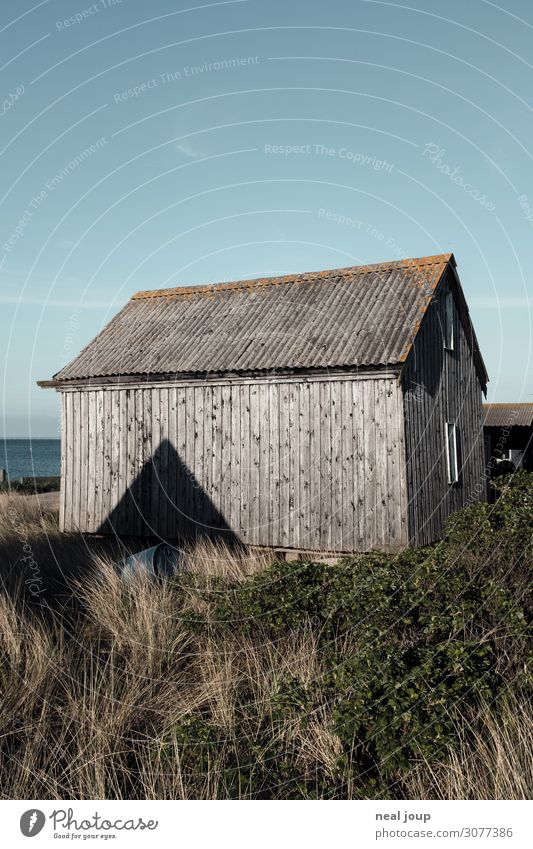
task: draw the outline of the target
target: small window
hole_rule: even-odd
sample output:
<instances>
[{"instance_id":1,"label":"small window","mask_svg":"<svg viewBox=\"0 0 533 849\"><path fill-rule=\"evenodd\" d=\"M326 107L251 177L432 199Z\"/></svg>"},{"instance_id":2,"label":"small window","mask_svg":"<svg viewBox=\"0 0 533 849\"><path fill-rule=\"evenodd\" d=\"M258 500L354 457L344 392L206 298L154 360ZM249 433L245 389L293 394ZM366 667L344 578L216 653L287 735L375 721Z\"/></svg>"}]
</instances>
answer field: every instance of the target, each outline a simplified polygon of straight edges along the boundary
<instances>
[{"instance_id":1,"label":"small window","mask_svg":"<svg viewBox=\"0 0 533 849\"><path fill-rule=\"evenodd\" d=\"M454 423L446 422L446 448L447 462L448 482L450 485L458 482L459 478L458 444L457 426Z\"/></svg>"},{"instance_id":2,"label":"small window","mask_svg":"<svg viewBox=\"0 0 533 849\"><path fill-rule=\"evenodd\" d=\"M445 317L444 340L444 347L448 350L454 350L454 300L452 292L447 292L445 300Z\"/></svg>"}]
</instances>

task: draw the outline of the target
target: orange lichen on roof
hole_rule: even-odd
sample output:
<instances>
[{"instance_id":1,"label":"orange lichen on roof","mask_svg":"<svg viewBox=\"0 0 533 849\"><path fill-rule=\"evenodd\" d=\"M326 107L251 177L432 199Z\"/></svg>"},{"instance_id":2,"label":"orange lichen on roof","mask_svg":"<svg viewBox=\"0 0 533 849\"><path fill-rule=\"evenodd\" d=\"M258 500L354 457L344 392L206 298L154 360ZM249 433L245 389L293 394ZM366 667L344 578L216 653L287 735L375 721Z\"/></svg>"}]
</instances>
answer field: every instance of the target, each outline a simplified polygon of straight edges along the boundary
<instances>
[{"instance_id":1,"label":"orange lichen on roof","mask_svg":"<svg viewBox=\"0 0 533 849\"><path fill-rule=\"evenodd\" d=\"M334 278L360 275L370 273L431 265L445 265L454 258L452 253L448 253L419 258L411 258L383 263L326 270L274 277L254 278L221 283L215 283L150 290L139 291L132 296L132 300L155 298L170 298L200 294L208 295L216 292L257 288L270 285L280 285L290 283L299 284L318 280L324 278ZM419 289L425 284L422 275L418 283Z\"/></svg>"},{"instance_id":2,"label":"orange lichen on roof","mask_svg":"<svg viewBox=\"0 0 533 849\"><path fill-rule=\"evenodd\" d=\"M88 346L53 378L58 386L73 380L139 375L191 375L251 373L281 371L397 366L406 360L424 317L444 276L456 269L452 253L360 266L191 287L178 287L137 293ZM481 384L485 387L486 375L466 306L461 309Z\"/></svg>"}]
</instances>

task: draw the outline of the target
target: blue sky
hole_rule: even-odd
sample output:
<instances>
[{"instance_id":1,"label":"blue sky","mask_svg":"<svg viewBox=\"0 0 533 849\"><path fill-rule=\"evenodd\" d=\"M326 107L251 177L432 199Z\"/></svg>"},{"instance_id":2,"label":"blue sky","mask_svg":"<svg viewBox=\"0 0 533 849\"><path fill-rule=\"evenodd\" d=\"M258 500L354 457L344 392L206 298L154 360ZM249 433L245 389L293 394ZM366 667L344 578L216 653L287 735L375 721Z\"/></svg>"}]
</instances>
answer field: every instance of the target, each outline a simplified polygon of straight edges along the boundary
<instances>
[{"instance_id":1,"label":"blue sky","mask_svg":"<svg viewBox=\"0 0 533 849\"><path fill-rule=\"evenodd\" d=\"M0 435L58 435L58 395L34 384L56 372L88 342L136 290L335 267L454 251L490 377L489 400L533 401L531 328L533 245L532 63L533 9L527 0L395 3L358 0L311 3L300 0L245 0L217 3L123 0L88 2L6 0L0 10L0 359L2 383Z\"/></svg>"}]
</instances>

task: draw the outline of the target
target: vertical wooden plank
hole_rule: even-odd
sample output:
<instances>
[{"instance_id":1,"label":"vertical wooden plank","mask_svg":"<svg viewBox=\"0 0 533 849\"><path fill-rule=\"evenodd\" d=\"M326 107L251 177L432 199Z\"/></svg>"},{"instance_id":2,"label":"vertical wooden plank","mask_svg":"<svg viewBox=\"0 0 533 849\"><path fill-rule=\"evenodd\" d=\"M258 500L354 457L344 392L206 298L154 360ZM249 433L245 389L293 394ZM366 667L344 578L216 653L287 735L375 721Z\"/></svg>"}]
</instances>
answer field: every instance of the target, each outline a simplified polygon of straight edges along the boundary
<instances>
[{"instance_id":1,"label":"vertical wooden plank","mask_svg":"<svg viewBox=\"0 0 533 849\"><path fill-rule=\"evenodd\" d=\"M77 390L73 395L73 416L74 438L74 454L73 458L74 464L73 510L74 521L74 525L76 532L82 530L81 501L81 475L82 457L81 453L82 443L81 397L82 392Z\"/></svg>"},{"instance_id":2,"label":"vertical wooden plank","mask_svg":"<svg viewBox=\"0 0 533 849\"><path fill-rule=\"evenodd\" d=\"M59 525L60 531L65 531L66 490L68 479L67 456L68 433L67 428L67 394L63 390L61 393L61 469L60 492L60 506Z\"/></svg>"},{"instance_id":3,"label":"vertical wooden plank","mask_svg":"<svg viewBox=\"0 0 533 849\"><path fill-rule=\"evenodd\" d=\"M135 509L133 501L134 497L134 485L136 474L136 437L135 414L135 391L130 389L125 390L126 408L127 445L126 450L127 454L126 459L126 494L124 512L124 533L128 535L134 535L136 523L135 516Z\"/></svg>"},{"instance_id":4,"label":"vertical wooden plank","mask_svg":"<svg viewBox=\"0 0 533 849\"><path fill-rule=\"evenodd\" d=\"M211 425L212 460L210 470L211 492L211 501L208 520L210 533L214 533L214 529L219 526L220 518L220 477L221 455L221 390L220 386L213 386L210 393L212 402Z\"/></svg>"},{"instance_id":5,"label":"vertical wooden plank","mask_svg":"<svg viewBox=\"0 0 533 849\"><path fill-rule=\"evenodd\" d=\"M135 415L136 435L136 480L134 489L135 497L135 517L136 535L152 535L150 510L151 502L151 478L152 474L151 459L151 392L149 388L136 390L136 411Z\"/></svg>"},{"instance_id":6,"label":"vertical wooden plank","mask_svg":"<svg viewBox=\"0 0 533 849\"><path fill-rule=\"evenodd\" d=\"M94 455L95 459L94 466L94 501L93 528L96 533L101 529L102 517L102 488L103 466L103 393L99 390L94 390L94 407L95 415L94 420L95 438Z\"/></svg>"},{"instance_id":7,"label":"vertical wooden plank","mask_svg":"<svg viewBox=\"0 0 533 849\"><path fill-rule=\"evenodd\" d=\"M176 530L178 537L184 538L188 523L187 508L187 393L186 387L180 387L177 391L177 435L176 479Z\"/></svg>"},{"instance_id":8,"label":"vertical wooden plank","mask_svg":"<svg viewBox=\"0 0 533 849\"><path fill-rule=\"evenodd\" d=\"M139 498L141 525L141 533L151 536L157 536L157 528L153 508L154 493L153 488L159 472L156 468L157 460L155 456L158 446L157 442L158 432L154 433L153 408L153 392L149 386L139 391L142 411L142 417L140 423L140 439L138 464L140 485L139 490Z\"/></svg>"},{"instance_id":9,"label":"vertical wooden plank","mask_svg":"<svg viewBox=\"0 0 533 849\"><path fill-rule=\"evenodd\" d=\"M298 433L299 456L298 464L299 509L298 516L298 523L300 531L300 546L303 550L312 548L311 538L310 497L310 473L311 461L310 452L311 430L310 395L310 388L307 382L297 383L299 398Z\"/></svg>"},{"instance_id":10,"label":"vertical wooden plank","mask_svg":"<svg viewBox=\"0 0 533 849\"><path fill-rule=\"evenodd\" d=\"M385 396L386 388L384 380L380 378L373 381L374 386L376 431L376 531L378 547L383 550L389 550L390 544L389 536L390 532L388 524L387 461L386 420Z\"/></svg>"},{"instance_id":11,"label":"vertical wooden plank","mask_svg":"<svg viewBox=\"0 0 533 849\"><path fill-rule=\"evenodd\" d=\"M66 470L64 486L64 530L68 532L72 531L72 500L74 480L73 457L74 430L73 426L72 413L73 406L72 401L72 393L68 391L64 393L65 416L64 428L65 432L65 466Z\"/></svg>"},{"instance_id":12,"label":"vertical wooden plank","mask_svg":"<svg viewBox=\"0 0 533 849\"><path fill-rule=\"evenodd\" d=\"M391 551L395 551L399 546L399 517L401 508L398 489L398 483L395 460L398 453L398 441L396 437L396 427L397 423L394 418L395 402L393 379L384 380L382 413L383 427L385 436L384 489L382 496L385 500L384 511L384 533Z\"/></svg>"},{"instance_id":13,"label":"vertical wooden plank","mask_svg":"<svg viewBox=\"0 0 533 849\"><path fill-rule=\"evenodd\" d=\"M120 463L121 440L120 437L120 400L121 390L109 390L109 394L111 410L110 419L111 440L110 459L110 469L111 473L110 490L110 513L113 527L116 533L120 533L119 508L120 510L119 493Z\"/></svg>"},{"instance_id":14,"label":"vertical wooden plank","mask_svg":"<svg viewBox=\"0 0 533 849\"><path fill-rule=\"evenodd\" d=\"M279 386L280 406L279 414L280 418L280 534L281 546L285 548L290 546L292 521L291 510L291 490L290 467L291 444L290 439L290 396L289 391L290 385L287 381Z\"/></svg>"},{"instance_id":15,"label":"vertical wooden plank","mask_svg":"<svg viewBox=\"0 0 533 849\"><path fill-rule=\"evenodd\" d=\"M80 513L80 493L81 483L80 479L81 467L81 417L80 413L81 399L81 393L77 391L73 393L73 432L74 436L73 455L73 502L72 509L74 530L79 531L81 518Z\"/></svg>"},{"instance_id":16,"label":"vertical wooden plank","mask_svg":"<svg viewBox=\"0 0 533 849\"><path fill-rule=\"evenodd\" d=\"M343 518L342 505L343 501L342 490L342 459L341 455L342 445L342 418L343 414L341 384L338 380L331 380L331 416L332 438L332 518L331 543L333 551L343 551Z\"/></svg>"},{"instance_id":17,"label":"vertical wooden plank","mask_svg":"<svg viewBox=\"0 0 533 849\"><path fill-rule=\"evenodd\" d=\"M169 528L169 480L168 476L169 460L169 429L170 407L170 392L168 387L162 386L159 391L160 437L160 478L159 501L159 511L158 522L160 526L160 533L165 538L170 537Z\"/></svg>"},{"instance_id":18,"label":"vertical wooden plank","mask_svg":"<svg viewBox=\"0 0 533 849\"><path fill-rule=\"evenodd\" d=\"M231 471L233 459L232 454L231 411L232 389L231 384L222 386L221 391L222 418L221 471L220 511L224 522L228 527L232 527L231 510Z\"/></svg>"},{"instance_id":19,"label":"vertical wooden plank","mask_svg":"<svg viewBox=\"0 0 533 849\"><path fill-rule=\"evenodd\" d=\"M417 538L422 541L426 532L427 510L425 502L428 484L428 479L425 469L427 457L427 439L434 426L435 416L439 414L439 408L438 387L432 405L423 388L431 378L431 370L427 370L425 334L421 332L415 341L419 366L417 373L411 410L415 424L413 444L413 450L414 514L416 518L417 530ZM430 307L427 316L427 321L433 324L436 313L436 307ZM417 387L420 382L422 388Z\"/></svg>"},{"instance_id":20,"label":"vertical wooden plank","mask_svg":"<svg viewBox=\"0 0 533 849\"><path fill-rule=\"evenodd\" d=\"M432 413L424 388L430 375L426 372L424 334L420 334L415 341L417 358L419 366L417 373L410 409L414 424L413 433L412 450L413 464L412 468L413 476L413 513L416 525L417 540L422 541L423 537L426 514L424 503L424 492L427 485L423 465L425 458L427 434L432 430L433 423L429 420ZM438 414L438 397L435 393L437 405L433 411L433 415ZM432 321L433 313L430 306L427 321Z\"/></svg>"},{"instance_id":21,"label":"vertical wooden plank","mask_svg":"<svg viewBox=\"0 0 533 849\"><path fill-rule=\"evenodd\" d=\"M432 469L441 465L445 461L444 444L437 446L435 439L437 432L440 428L439 418L447 419L448 371L448 357L443 355L443 339L442 335L444 298L441 297L431 305L425 330L420 336L420 344L422 352L422 368L425 375L424 383L430 386L435 385L435 392L424 400L423 410L418 409L418 429L419 437L415 456L420 484L419 496L420 530L421 542L424 543L431 538L435 524L438 520L438 515L442 510L445 514L449 508L450 491L448 487L442 493L444 503L435 503L433 498ZM434 384L435 372L435 349L438 344L441 366L441 379ZM433 518L434 507L438 514Z\"/></svg>"},{"instance_id":22,"label":"vertical wooden plank","mask_svg":"<svg viewBox=\"0 0 533 849\"><path fill-rule=\"evenodd\" d=\"M251 435L251 429L250 421L251 417L250 400L250 388L249 384L243 384L241 388L241 426L240 430L241 446L241 477L240 481L241 499L242 531L243 541L249 544L252 537L251 532L250 486L251 474L250 464L251 462L251 449L250 445Z\"/></svg>"},{"instance_id":23,"label":"vertical wooden plank","mask_svg":"<svg viewBox=\"0 0 533 849\"><path fill-rule=\"evenodd\" d=\"M297 382L290 382L289 387L289 415L290 449L289 461L290 465L290 499L289 503L290 513L290 547L300 548L300 498L299 475L299 455L300 451L299 438L299 388Z\"/></svg>"},{"instance_id":24,"label":"vertical wooden plank","mask_svg":"<svg viewBox=\"0 0 533 849\"><path fill-rule=\"evenodd\" d=\"M104 390L98 389L96 393L97 418L96 423L97 438L95 451L96 455L96 477L95 500L95 528L96 532L103 533L107 531L104 525L106 517L105 506L105 422L104 395Z\"/></svg>"},{"instance_id":25,"label":"vertical wooden plank","mask_svg":"<svg viewBox=\"0 0 533 849\"><path fill-rule=\"evenodd\" d=\"M167 479L166 483L167 493L167 533L170 539L175 539L177 535L177 529L176 512L177 482L176 455L178 447L178 415L177 411L178 399L178 391L176 387L170 387L168 391L168 402L169 406L168 413L167 456Z\"/></svg>"},{"instance_id":26,"label":"vertical wooden plank","mask_svg":"<svg viewBox=\"0 0 533 849\"><path fill-rule=\"evenodd\" d=\"M241 452L242 448L241 443L241 413L240 401L242 393L242 386L234 384L231 388L231 449L232 457L230 473L231 478L230 501L230 509L231 525L238 537L242 537L242 516L241 511L242 507L241 502L242 498L241 493L241 461L242 457Z\"/></svg>"},{"instance_id":27,"label":"vertical wooden plank","mask_svg":"<svg viewBox=\"0 0 533 849\"><path fill-rule=\"evenodd\" d=\"M268 498L270 505L270 522L269 533L270 545L277 547L282 546L281 531L281 505L280 482L281 478L280 471L280 448L281 444L280 421L280 386L278 382L272 382L269 386L269 405L270 409L269 420L269 432L268 436L270 453Z\"/></svg>"},{"instance_id":28,"label":"vertical wooden plank","mask_svg":"<svg viewBox=\"0 0 533 849\"><path fill-rule=\"evenodd\" d=\"M197 533L210 534L214 516L212 507L213 492L212 477L208 477L209 472L204 472L205 466L210 466L212 475L214 446L210 434L212 430L212 418L216 413L215 404L212 398L212 390L210 386L198 386L195 392L194 427L195 448L194 453L194 474L196 483L193 489L194 514L197 524ZM209 463L209 455L211 455L211 463Z\"/></svg>"},{"instance_id":29,"label":"vertical wooden plank","mask_svg":"<svg viewBox=\"0 0 533 849\"><path fill-rule=\"evenodd\" d=\"M423 426L423 421L427 411L427 402L422 396L419 403L412 398L410 404L410 417L412 422L411 433L411 464L412 486L411 494L412 502L412 510L415 538L417 542L421 542L424 517L422 506L422 490L421 467L419 457L419 452L426 450L426 441ZM419 344L417 352L420 360L421 356L421 348ZM422 372L419 378L424 379Z\"/></svg>"},{"instance_id":30,"label":"vertical wooden plank","mask_svg":"<svg viewBox=\"0 0 533 849\"><path fill-rule=\"evenodd\" d=\"M151 477L150 492L147 501L147 510L152 531L152 535L159 537L161 533L160 513L161 479L161 444L160 421L160 395L162 390L158 387L146 390L148 406L147 413L151 422L151 447L150 456L148 456L146 438L145 434L144 448L145 452L144 457L145 469L148 462L151 467Z\"/></svg>"},{"instance_id":31,"label":"vertical wooden plank","mask_svg":"<svg viewBox=\"0 0 533 849\"><path fill-rule=\"evenodd\" d=\"M102 485L103 501L103 507L102 522L106 524L105 530L109 533L110 529L109 522L112 518L111 490L112 488L112 391L107 389L103 393L104 424L103 429L104 436L103 441L103 481Z\"/></svg>"},{"instance_id":32,"label":"vertical wooden plank","mask_svg":"<svg viewBox=\"0 0 533 849\"><path fill-rule=\"evenodd\" d=\"M353 431L352 427L353 419L352 390L351 380L342 380L340 390L342 408L341 429L341 500L342 508L341 512L342 528L341 534L343 551L353 551L355 547L354 525L355 513L354 501L355 497L353 477L354 466L353 461Z\"/></svg>"},{"instance_id":33,"label":"vertical wooden plank","mask_svg":"<svg viewBox=\"0 0 533 849\"><path fill-rule=\"evenodd\" d=\"M168 386L162 386L159 395L159 407L160 421L159 421L161 444L161 488L159 492L159 520L161 523L161 535L166 538L170 537L168 523L169 508L168 499L168 454L169 432L170 404L170 394Z\"/></svg>"},{"instance_id":34,"label":"vertical wooden plank","mask_svg":"<svg viewBox=\"0 0 533 849\"><path fill-rule=\"evenodd\" d=\"M94 528L96 532L102 529L104 514L104 497L103 488L104 466L104 429L105 425L104 416L104 394L102 390L95 390L96 422L95 421L96 432L95 457L95 497L94 520Z\"/></svg>"},{"instance_id":35,"label":"vertical wooden plank","mask_svg":"<svg viewBox=\"0 0 533 849\"><path fill-rule=\"evenodd\" d=\"M444 458L442 444L439 452L433 448L425 453L424 462L424 471L426 478L426 483L423 490L424 499L425 537L428 541L434 537L435 529L441 522L439 517L444 506L441 499L434 499L435 483L440 475ZM433 307L430 321L428 327L432 333L426 333L424 339L426 353L424 366L430 373L429 383L432 385L442 364L444 351L443 346L442 334L438 333L437 318L442 324L443 318L444 299L441 303ZM434 402L431 397L427 396L427 404L430 414L425 430L427 431L426 444L432 445L433 437L439 433L443 433L443 401L446 406L446 396L437 391ZM446 489L446 497L450 491Z\"/></svg>"},{"instance_id":36,"label":"vertical wooden plank","mask_svg":"<svg viewBox=\"0 0 533 849\"><path fill-rule=\"evenodd\" d=\"M193 496L194 474L194 404L195 392L194 388L189 386L184 389L185 401L185 438L183 460L183 520L185 531L187 537L191 536L195 527L194 522L194 509Z\"/></svg>"},{"instance_id":37,"label":"vertical wooden plank","mask_svg":"<svg viewBox=\"0 0 533 849\"><path fill-rule=\"evenodd\" d=\"M404 418L403 392L400 382L395 378L393 382L395 393L393 397L395 398L395 417L397 425L397 450L393 452L393 456L397 465L396 471L397 479L397 487L399 495L400 510L399 521L399 547L404 547L409 544L408 509L407 471L406 464L406 450L405 446L406 432Z\"/></svg>"},{"instance_id":38,"label":"vertical wooden plank","mask_svg":"<svg viewBox=\"0 0 533 849\"><path fill-rule=\"evenodd\" d=\"M354 499L356 515L354 521L355 527L354 531L357 551L362 552L366 551L366 542L367 538L366 527L366 510L365 487L366 480L365 435L364 384L362 380L353 380L352 385L352 414L353 442L353 455Z\"/></svg>"},{"instance_id":39,"label":"vertical wooden plank","mask_svg":"<svg viewBox=\"0 0 533 849\"><path fill-rule=\"evenodd\" d=\"M309 521L310 525L309 542L309 548L313 550L320 550L320 524L321 520L320 501L320 473L323 460L321 455L320 438L320 383L315 380L309 383L309 424L310 428L309 441L309 479L310 483L309 490Z\"/></svg>"},{"instance_id":40,"label":"vertical wooden plank","mask_svg":"<svg viewBox=\"0 0 533 849\"><path fill-rule=\"evenodd\" d=\"M116 468L117 485L115 494L117 505L115 510L116 516L116 525L118 533L122 534L126 533L126 509L127 475L128 471L127 462L128 457L127 404L126 390L122 388L117 391L117 440L116 449L117 453Z\"/></svg>"},{"instance_id":41,"label":"vertical wooden plank","mask_svg":"<svg viewBox=\"0 0 533 849\"><path fill-rule=\"evenodd\" d=\"M365 523L367 536L366 541L367 550L375 548L377 535L376 530L376 433L374 387L374 380L363 380L365 420L364 449L366 467L365 486Z\"/></svg>"},{"instance_id":42,"label":"vertical wooden plank","mask_svg":"<svg viewBox=\"0 0 533 849\"><path fill-rule=\"evenodd\" d=\"M251 384L249 388L250 408L250 522L250 533L249 542L255 545L259 544L260 534L260 524L261 520L259 491L260 485L260 429L259 388L257 384Z\"/></svg>"},{"instance_id":43,"label":"vertical wooden plank","mask_svg":"<svg viewBox=\"0 0 533 849\"><path fill-rule=\"evenodd\" d=\"M62 402L63 409L62 428L63 435L62 442L62 463L64 463L64 480L61 481L62 492L63 518L63 530L69 531L72 519L72 438L73 434L72 421L72 407L71 394L69 391L62 393L63 397Z\"/></svg>"},{"instance_id":44,"label":"vertical wooden plank","mask_svg":"<svg viewBox=\"0 0 533 849\"><path fill-rule=\"evenodd\" d=\"M187 536L195 536L197 530L195 512L195 446L195 404L196 388L187 386L185 390L185 413L186 417L185 426L186 430L185 447L184 503L185 525Z\"/></svg>"},{"instance_id":45,"label":"vertical wooden plank","mask_svg":"<svg viewBox=\"0 0 533 849\"><path fill-rule=\"evenodd\" d=\"M198 523L198 533L210 536L214 533L214 527L217 523L218 508L215 504L217 497L214 475L218 466L218 457L214 456L217 450L215 435L219 401L212 385L197 388L195 395L195 432L196 442L195 469L196 487L194 491L195 505L195 511Z\"/></svg>"},{"instance_id":46,"label":"vertical wooden plank","mask_svg":"<svg viewBox=\"0 0 533 849\"><path fill-rule=\"evenodd\" d=\"M332 547L331 519L332 507L332 472L331 407L330 380L325 379L320 385L320 436L322 465L320 475L321 509L321 519L320 548L324 551L331 551Z\"/></svg>"},{"instance_id":47,"label":"vertical wooden plank","mask_svg":"<svg viewBox=\"0 0 533 849\"><path fill-rule=\"evenodd\" d=\"M88 532L87 517L88 482L87 463L89 436L88 405L87 391L83 390L79 392L80 415L80 459L79 482L80 494L79 492L78 520L79 528L83 533Z\"/></svg>"},{"instance_id":48,"label":"vertical wooden plank","mask_svg":"<svg viewBox=\"0 0 533 849\"><path fill-rule=\"evenodd\" d=\"M129 457L128 461L129 473L128 518L129 532L132 535L137 535L140 526L139 517L138 476L138 453L139 449L138 416L142 395L140 390L131 389L128 403L128 427L132 426L128 436L129 445L128 450ZM142 407L139 414L143 414Z\"/></svg>"},{"instance_id":49,"label":"vertical wooden plank","mask_svg":"<svg viewBox=\"0 0 533 849\"><path fill-rule=\"evenodd\" d=\"M259 471L258 525L257 537L258 544L267 546L271 544L271 510L270 485L270 396L271 388L269 383L260 383L258 387L259 444Z\"/></svg>"},{"instance_id":50,"label":"vertical wooden plank","mask_svg":"<svg viewBox=\"0 0 533 849\"><path fill-rule=\"evenodd\" d=\"M435 508L440 511L440 505L433 504L431 495L434 472L434 468L440 464L437 458L443 455L439 452L426 450L427 441L431 442L431 438L439 426L443 396L438 388L433 398L425 392L424 401L425 412L424 420L420 422L420 431L423 436L422 452L417 454L420 465L422 482L421 489L421 510L423 539L429 539L432 535L432 528L436 519ZM431 305L428 319L427 332L420 337L423 367L431 385L435 374L436 348L438 343L440 356L442 349L442 331L443 323L442 308L438 302ZM420 420L420 408L418 414Z\"/></svg>"},{"instance_id":51,"label":"vertical wooden plank","mask_svg":"<svg viewBox=\"0 0 533 849\"><path fill-rule=\"evenodd\" d=\"M60 531L65 531L65 487L67 478L66 455L67 444L66 421L66 393L61 391L60 436L61 441L60 446L60 496L59 519L59 527Z\"/></svg>"}]
</instances>

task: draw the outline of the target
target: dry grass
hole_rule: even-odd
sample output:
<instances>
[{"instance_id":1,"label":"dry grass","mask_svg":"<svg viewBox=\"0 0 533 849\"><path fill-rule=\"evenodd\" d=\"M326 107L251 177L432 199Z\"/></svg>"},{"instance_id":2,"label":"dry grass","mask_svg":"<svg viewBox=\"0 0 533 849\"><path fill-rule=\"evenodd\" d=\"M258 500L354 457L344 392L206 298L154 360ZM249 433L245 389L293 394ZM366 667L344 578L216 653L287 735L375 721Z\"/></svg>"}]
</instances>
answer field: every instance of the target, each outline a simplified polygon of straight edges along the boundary
<instances>
[{"instance_id":1,"label":"dry grass","mask_svg":"<svg viewBox=\"0 0 533 849\"><path fill-rule=\"evenodd\" d=\"M0 493L0 543L4 546L15 542L17 538L22 534L33 536L37 533L43 533L56 534L58 530L57 513L55 506L50 506L45 499L41 502L32 496L30 497ZM17 534L17 528L21 530Z\"/></svg>"},{"instance_id":2,"label":"dry grass","mask_svg":"<svg viewBox=\"0 0 533 849\"><path fill-rule=\"evenodd\" d=\"M204 781L181 768L179 745L172 734L176 724L200 710L208 710L228 749L238 744L235 716L238 692L248 688L257 721L268 720L268 709L280 677L287 673L303 682L321 674L315 636L310 630L276 644L235 637L219 645L209 636L193 640L176 616L174 595L168 586L154 584L140 576L126 586L104 561L94 575L76 588L77 599L86 607L86 619L70 632L65 619L45 620L20 599L4 592L0 596L0 635L3 652L1 671L0 731L2 735L0 782L5 798L223 798L227 795L223 765L225 758L223 747ZM302 772L333 765L339 749L328 728L329 717L324 711L316 715L306 730L288 722L280 729L272 725L272 734L283 735L285 743L299 750Z\"/></svg>"},{"instance_id":3,"label":"dry grass","mask_svg":"<svg viewBox=\"0 0 533 849\"><path fill-rule=\"evenodd\" d=\"M448 756L441 764L420 763L412 772L408 786L408 793L414 798L443 799L510 799L514 800L531 799L533 795L533 748L531 739L533 726L533 709L530 701L510 696L497 719L490 705L483 705L476 715L464 720L457 728L458 748L449 751Z\"/></svg>"},{"instance_id":4,"label":"dry grass","mask_svg":"<svg viewBox=\"0 0 533 849\"><path fill-rule=\"evenodd\" d=\"M116 550L107 544L59 535L54 512L40 512L26 499L0 497L0 543L6 579L0 590L0 785L3 798L144 798L155 799L251 797L250 775L268 767L269 752L253 746L254 727L261 727L274 746L289 752L308 787L315 775L320 796L320 780L334 782L342 744L332 730L331 704L319 701L303 723L287 714L282 724L271 717L280 681L288 678L305 687L326 677L318 636L311 624L277 641L255 629L253 638L228 631L223 640L208 628L195 632L188 619L208 605L173 583L156 583L140 575L125 583L110 564ZM406 785L397 792L415 798L529 798L532 792L533 760L531 742L532 714L525 706L509 699L505 723L495 721L487 707L473 720L458 727L458 745L445 764L416 764ZM188 553L190 572L203 580L208 591L216 591L220 577L238 583L269 565L264 553L235 553L206 542ZM47 579L55 570L70 574L70 603L55 607L28 592L27 571L20 559L26 544ZM199 773L186 758L180 733L183 723L207 713L218 743L209 750L207 767ZM243 776L242 784L228 783L228 763L236 762ZM251 741L244 761L239 763L248 714ZM82 576L67 569L68 557L90 571ZM357 788L343 783L337 795L345 799L355 795ZM282 780L269 794L283 799L287 791ZM243 717L243 693L247 694L247 716Z\"/></svg>"},{"instance_id":5,"label":"dry grass","mask_svg":"<svg viewBox=\"0 0 533 849\"><path fill-rule=\"evenodd\" d=\"M122 543L112 539L86 538L80 535L59 533L58 512L54 500L44 496L9 495L1 493L0 498L0 562L2 569L1 577L6 586L22 582L29 586L31 580L37 578L42 597L54 598L62 589L66 578L85 573L92 563L95 554L109 557L115 560L128 553Z\"/></svg>"},{"instance_id":6,"label":"dry grass","mask_svg":"<svg viewBox=\"0 0 533 849\"><path fill-rule=\"evenodd\" d=\"M263 570L271 563L273 557L268 553L258 549L244 550L235 549L230 550L226 547L205 539L186 551L187 570L193 574L203 577L209 582L213 579L223 578L233 582L242 582L254 574Z\"/></svg>"}]
</instances>

